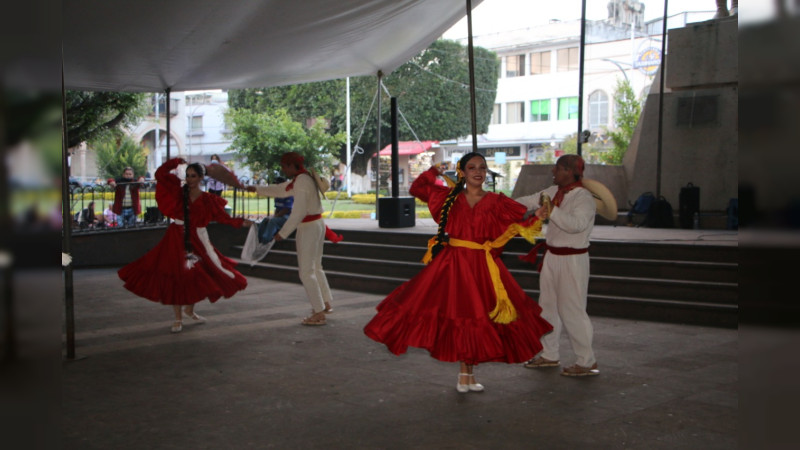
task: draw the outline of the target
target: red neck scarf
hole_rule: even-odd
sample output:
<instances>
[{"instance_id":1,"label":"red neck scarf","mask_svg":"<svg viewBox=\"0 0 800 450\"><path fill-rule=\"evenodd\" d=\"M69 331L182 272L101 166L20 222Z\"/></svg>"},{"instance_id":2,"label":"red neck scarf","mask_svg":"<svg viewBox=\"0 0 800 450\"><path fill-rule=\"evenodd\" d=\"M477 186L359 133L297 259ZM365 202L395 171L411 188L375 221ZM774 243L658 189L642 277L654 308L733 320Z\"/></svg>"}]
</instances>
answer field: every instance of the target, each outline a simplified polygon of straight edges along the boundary
<instances>
[{"instance_id":1,"label":"red neck scarf","mask_svg":"<svg viewBox=\"0 0 800 450\"><path fill-rule=\"evenodd\" d=\"M563 187L560 187L552 200L553 206L559 206L563 200L565 194L578 187L583 187L582 183L580 180Z\"/></svg>"},{"instance_id":2,"label":"red neck scarf","mask_svg":"<svg viewBox=\"0 0 800 450\"><path fill-rule=\"evenodd\" d=\"M297 172L295 176L290 183L286 186L286 191L290 191L293 187L296 180L301 174L308 173L306 169L302 166Z\"/></svg>"}]
</instances>

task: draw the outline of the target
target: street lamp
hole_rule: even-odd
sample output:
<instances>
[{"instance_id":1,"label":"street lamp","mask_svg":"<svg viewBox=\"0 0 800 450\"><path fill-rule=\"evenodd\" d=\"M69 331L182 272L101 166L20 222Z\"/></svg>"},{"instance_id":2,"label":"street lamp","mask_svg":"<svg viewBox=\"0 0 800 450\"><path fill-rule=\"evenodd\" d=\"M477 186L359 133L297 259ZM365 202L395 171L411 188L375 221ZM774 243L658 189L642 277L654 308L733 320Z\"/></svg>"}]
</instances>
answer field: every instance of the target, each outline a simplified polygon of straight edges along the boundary
<instances>
[{"instance_id":1,"label":"street lamp","mask_svg":"<svg viewBox=\"0 0 800 450\"><path fill-rule=\"evenodd\" d=\"M626 82L630 83L630 81L625 70L621 65L622 64L628 65L628 66L632 67L632 65L627 63L618 62L611 59L606 58L602 58L602 62L603 61L609 62L615 65L623 74L625 78Z\"/></svg>"}]
</instances>

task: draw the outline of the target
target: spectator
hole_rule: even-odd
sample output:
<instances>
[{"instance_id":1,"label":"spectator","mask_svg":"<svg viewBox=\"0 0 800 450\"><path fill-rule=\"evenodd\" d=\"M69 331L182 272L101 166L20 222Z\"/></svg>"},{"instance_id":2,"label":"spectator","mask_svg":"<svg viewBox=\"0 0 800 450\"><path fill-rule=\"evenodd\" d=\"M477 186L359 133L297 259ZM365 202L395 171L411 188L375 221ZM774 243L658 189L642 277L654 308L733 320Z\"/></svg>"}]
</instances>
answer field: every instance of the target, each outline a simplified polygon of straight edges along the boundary
<instances>
[{"instance_id":1,"label":"spectator","mask_svg":"<svg viewBox=\"0 0 800 450\"><path fill-rule=\"evenodd\" d=\"M78 224L80 228L95 228L99 221L95 214L94 205L95 207L95 202L91 201L86 208L83 209L78 215Z\"/></svg>"},{"instance_id":2,"label":"spectator","mask_svg":"<svg viewBox=\"0 0 800 450\"><path fill-rule=\"evenodd\" d=\"M225 184L223 182L211 177L207 177L206 183L207 191L212 194L219 196L221 196L225 188ZM218 155L215 154L211 156L211 160L210 164L221 164L224 168L225 166L221 161Z\"/></svg>"},{"instance_id":3,"label":"spectator","mask_svg":"<svg viewBox=\"0 0 800 450\"><path fill-rule=\"evenodd\" d=\"M110 203L106 208L103 213L104 220L107 227L113 227L117 225L117 215L111 210L112 205Z\"/></svg>"},{"instance_id":4,"label":"spectator","mask_svg":"<svg viewBox=\"0 0 800 450\"><path fill-rule=\"evenodd\" d=\"M115 190L115 197L112 209L114 213L122 218L121 225L125 227L134 226L136 222L136 218L141 212L141 208L139 192L145 177L140 177L138 181L134 179L134 172L133 168L129 166L124 169L122 177L115 179L110 179L109 183Z\"/></svg>"}]
</instances>

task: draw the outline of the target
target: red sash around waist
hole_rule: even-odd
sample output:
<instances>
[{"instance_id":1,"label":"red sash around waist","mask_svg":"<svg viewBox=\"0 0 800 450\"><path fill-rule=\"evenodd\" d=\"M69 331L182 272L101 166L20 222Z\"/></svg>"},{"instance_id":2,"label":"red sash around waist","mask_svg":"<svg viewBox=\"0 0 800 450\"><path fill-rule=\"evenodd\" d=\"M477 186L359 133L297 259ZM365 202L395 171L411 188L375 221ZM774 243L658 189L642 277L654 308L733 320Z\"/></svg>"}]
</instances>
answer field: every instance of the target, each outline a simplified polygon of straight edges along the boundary
<instances>
[{"instance_id":1,"label":"red sash around waist","mask_svg":"<svg viewBox=\"0 0 800 450\"><path fill-rule=\"evenodd\" d=\"M321 214L316 214L312 215L308 215L303 218L302 223L310 222L321 219L322 218Z\"/></svg>"},{"instance_id":2,"label":"red sash around waist","mask_svg":"<svg viewBox=\"0 0 800 450\"><path fill-rule=\"evenodd\" d=\"M548 252L558 255L570 255L588 253L588 247L584 248L556 247L547 245L545 241L542 241L534 246L528 254L518 257L522 260L532 264L536 264L538 257L538 248L544 248L544 251L537 267L537 271L541 271L541 270L545 256Z\"/></svg>"}]
</instances>

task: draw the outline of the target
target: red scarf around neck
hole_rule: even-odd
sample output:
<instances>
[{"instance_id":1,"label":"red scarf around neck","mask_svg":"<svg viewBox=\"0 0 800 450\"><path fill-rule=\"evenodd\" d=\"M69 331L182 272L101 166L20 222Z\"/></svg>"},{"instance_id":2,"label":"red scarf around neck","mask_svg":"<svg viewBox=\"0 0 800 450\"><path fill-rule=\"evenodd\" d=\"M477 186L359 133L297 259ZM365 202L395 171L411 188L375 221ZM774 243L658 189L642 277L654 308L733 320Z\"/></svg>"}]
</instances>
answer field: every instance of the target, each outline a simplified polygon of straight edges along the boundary
<instances>
[{"instance_id":1,"label":"red scarf around neck","mask_svg":"<svg viewBox=\"0 0 800 450\"><path fill-rule=\"evenodd\" d=\"M306 169L304 168L300 168L302 169L299 169L295 176L290 183L286 186L286 191L290 191L293 187L296 180L301 174L308 173Z\"/></svg>"},{"instance_id":2,"label":"red scarf around neck","mask_svg":"<svg viewBox=\"0 0 800 450\"><path fill-rule=\"evenodd\" d=\"M565 194L578 187L583 187L582 182L579 180L575 182L565 186L564 187L560 187L552 200L553 206L559 206L563 200Z\"/></svg>"}]
</instances>

